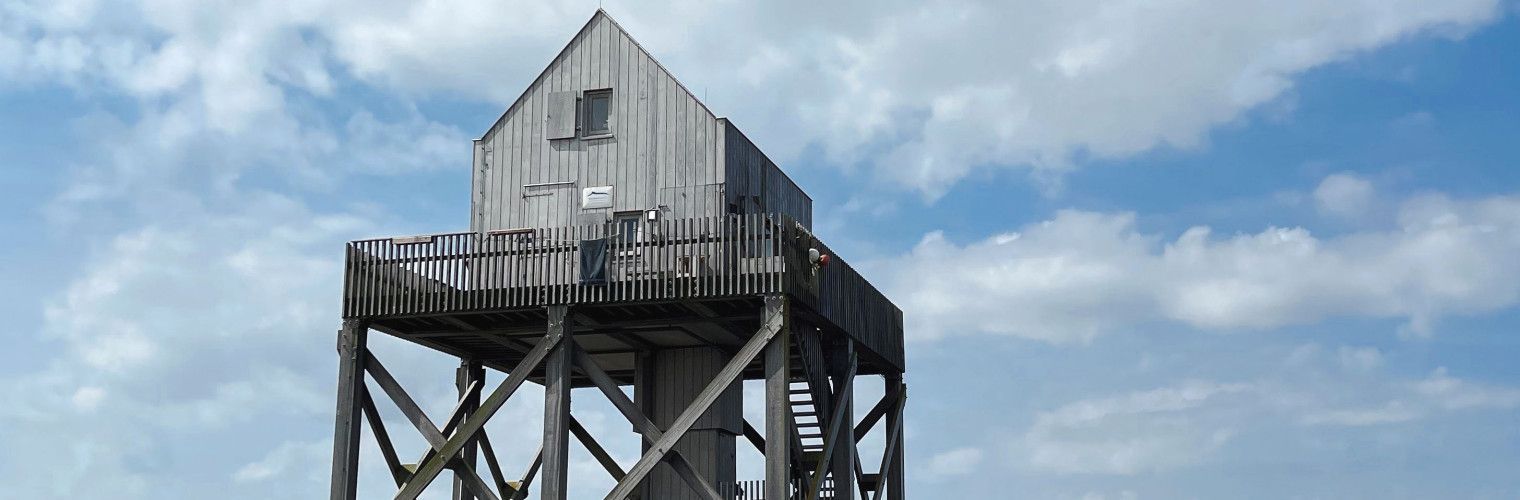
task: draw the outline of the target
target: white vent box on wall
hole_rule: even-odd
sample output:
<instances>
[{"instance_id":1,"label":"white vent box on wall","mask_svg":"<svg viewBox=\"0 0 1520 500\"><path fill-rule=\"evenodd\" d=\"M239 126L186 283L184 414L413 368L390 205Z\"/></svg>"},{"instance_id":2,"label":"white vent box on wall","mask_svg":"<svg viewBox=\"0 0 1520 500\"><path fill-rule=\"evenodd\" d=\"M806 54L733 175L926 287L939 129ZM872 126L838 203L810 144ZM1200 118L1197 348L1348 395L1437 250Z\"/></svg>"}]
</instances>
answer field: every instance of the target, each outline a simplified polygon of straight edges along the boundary
<instances>
[{"instance_id":1,"label":"white vent box on wall","mask_svg":"<svg viewBox=\"0 0 1520 500\"><path fill-rule=\"evenodd\" d=\"M611 208L613 205L613 186L599 186L597 187L589 187L583 189L582 198L582 209L598 209Z\"/></svg>"}]
</instances>

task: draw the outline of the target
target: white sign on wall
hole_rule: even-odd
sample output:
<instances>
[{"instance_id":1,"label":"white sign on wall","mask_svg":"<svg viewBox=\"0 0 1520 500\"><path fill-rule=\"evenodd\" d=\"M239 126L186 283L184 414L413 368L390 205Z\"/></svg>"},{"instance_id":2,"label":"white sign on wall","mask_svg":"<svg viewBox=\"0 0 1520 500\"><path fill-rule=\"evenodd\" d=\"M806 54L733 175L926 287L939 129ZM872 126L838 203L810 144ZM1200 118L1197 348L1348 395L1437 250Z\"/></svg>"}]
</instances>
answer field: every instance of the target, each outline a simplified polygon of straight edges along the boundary
<instances>
[{"instance_id":1,"label":"white sign on wall","mask_svg":"<svg viewBox=\"0 0 1520 500\"><path fill-rule=\"evenodd\" d=\"M582 198L582 209L588 209L612 208L613 204L613 186L599 186L597 187L589 187L583 189Z\"/></svg>"}]
</instances>

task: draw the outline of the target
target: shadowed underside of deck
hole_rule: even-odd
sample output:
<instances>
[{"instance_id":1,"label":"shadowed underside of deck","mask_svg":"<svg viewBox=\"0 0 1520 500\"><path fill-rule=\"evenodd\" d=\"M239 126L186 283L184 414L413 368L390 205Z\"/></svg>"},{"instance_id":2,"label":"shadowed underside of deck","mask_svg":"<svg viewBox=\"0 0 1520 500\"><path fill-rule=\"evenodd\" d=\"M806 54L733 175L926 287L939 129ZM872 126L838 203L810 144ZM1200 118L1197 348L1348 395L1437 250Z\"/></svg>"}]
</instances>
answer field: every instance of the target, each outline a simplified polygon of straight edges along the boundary
<instances>
[{"instance_id":1,"label":"shadowed underside of deck","mask_svg":"<svg viewBox=\"0 0 1520 500\"><path fill-rule=\"evenodd\" d=\"M664 349L713 346L733 354L759 329L764 298L757 295L730 298L622 304L593 304L572 306L572 327L577 345L584 349L619 383L632 384L637 356ZM523 308L515 310L442 314L374 319L369 327L390 335L463 358L479 360L485 365L506 373L517 365L545 333L547 318L544 308ZM843 331L812 311L800 306L794 310L792 329L817 329L824 335L845 335ZM870 349L861 349L860 370L861 375L901 372L895 365ZM745 379L761 379L764 375L757 361L745 370ZM591 382L578 372L572 376L575 387L590 387ZM530 379L542 383L541 370Z\"/></svg>"}]
</instances>

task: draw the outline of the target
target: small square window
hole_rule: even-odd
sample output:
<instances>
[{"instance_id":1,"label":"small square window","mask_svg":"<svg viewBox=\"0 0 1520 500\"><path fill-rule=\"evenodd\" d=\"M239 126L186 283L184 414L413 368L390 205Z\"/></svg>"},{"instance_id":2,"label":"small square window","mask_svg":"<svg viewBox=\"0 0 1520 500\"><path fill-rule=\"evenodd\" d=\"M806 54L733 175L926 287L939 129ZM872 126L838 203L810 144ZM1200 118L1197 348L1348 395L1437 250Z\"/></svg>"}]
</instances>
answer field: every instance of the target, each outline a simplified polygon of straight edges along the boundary
<instances>
[{"instance_id":1,"label":"small square window","mask_svg":"<svg viewBox=\"0 0 1520 500\"><path fill-rule=\"evenodd\" d=\"M632 213L620 213L615 215L613 227L615 241L627 244L637 243L640 239L641 219L642 212L634 212Z\"/></svg>"},{"instance_id":2,"label":"small square window","mask_svg":"<svg viewBox=\"0 0 1520 500\"><path fill-rule=\"evenodd\" d=\"M611 90L586 91L583 100L582 137L607 135L611 134L610 124Z\"/></svg>"}]
</instances>

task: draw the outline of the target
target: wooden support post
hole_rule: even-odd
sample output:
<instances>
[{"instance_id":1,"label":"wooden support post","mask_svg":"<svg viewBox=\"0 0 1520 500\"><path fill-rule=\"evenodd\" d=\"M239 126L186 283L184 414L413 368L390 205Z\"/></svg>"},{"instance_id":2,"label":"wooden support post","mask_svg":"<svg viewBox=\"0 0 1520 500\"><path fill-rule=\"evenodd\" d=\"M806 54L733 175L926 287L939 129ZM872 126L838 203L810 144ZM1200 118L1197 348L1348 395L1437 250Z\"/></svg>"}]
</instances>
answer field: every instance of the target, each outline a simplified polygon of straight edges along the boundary
<instances>
[{"instance_id":1,"label":"wooden support post","mask_svg":"<svg viewBox=\"0 0 1520 500\"><path fill-rule=\"evenodd\" d=\"M354 500L357 495L357 475L361 435L364 365L366 354L367 323L354 319L346 319L338 334L339 370L333 460L331 482L331 500Z\"/></svg>"},{"instance_id":2,"label":"wooden support post","mask_svg":"<svg viewBox=\"0 0 1520 500\"><path fill-rule=\"evenodd\" d=\"M461 364L456 370L456 386L460 399L460 406L464 415L474 412L479 407L480 392L474 389L484 384L484 368L478 360L461 360ZM458 500L475 500L476 496L472 494L466 484L466 479L456 472L453 487L453 499ZM477 463L477 445L472 441L460 451L460 458L462 462L474 468Z\"/></svg>"},{"instance_id":3,"label":"wooden support post","mask_svg":"<svg viewBox=\"0 0 1520 500\"><path fill-rule=\"evenodd\" d=\"M833 391L835 398L833 411L839 420L830 422L830 435L826 438L835 443L834 449L832 473L833 479L833 500L854 500L853 477L858 466L853 428L854 417L853 406L854 399L853 380L858 369L858 362L853 340L847 338L832 351L829 360L829 371L833 381Z\"/></svg>"},{"instance_id":4,"label":"wooden support post","mask_svg":"<svg viewBox=\"0 0 1520 500\"><path fill-rule=\"evenodd\" d=\"M611 378L582 350L576 349L576 363L592 382L625 417L643 437L646 456L655 445L663 440L664 432L640 410L634 402L628 398ZM669 449L665 457L666 462L682 480L686 482L698 495L709 500L721 500L721 496L713 486L704 480L678 450Z\"/></svg>"},{"instance_id":5,"label":"wooden support post","mask_svg":"<svg viewBox=\"0 0 1520 500\"><path fill-rule=\"evenodd\" d=\"M412 478L394 498L398 500L414 500L447 467L453 457L483 428L485 424L506 402L543 360L549 351L561 341L561 335L550 331L524 357L501 384L482 402L479 409L469 415L468 420L455 431L442 446L435 449L437 453L431 458L420 463Z\"/></svg>"},{"instance_id":6,"label":"wooden support post","mask_svg":"<svg viewBox=\"0 0 1520 500\"><path fill-rule=\"evenodd\" d=\"M787 299L783 296L772 295L765 298L764 322L779 321L782 326L779 332L766 348L764 366L766 394L765 445L765 499L790 499L791 449L792 419L790 413L790 373L789 364L791 335Z\"/></svg>"},{"instance_id":7,"label":"wooden support post","mask_svg":"<svg viewBox=\"0 0 1520 500\"><path fill-rule=\"evenodd\" d=\"M545 406L543 434L543 464L541 494L542 500L563 500L567 499L568 474L569 416L570 412L574 342L568 313L570 307L563 305L548 306L548 330L550 335L562 335L563 339L548 355L545 362Z\"/></svg>"},{"instance_id":8,"label":"wooden support post","mask_svg":"<svg viewBox=\"0 0 1520 500\"><path fill-rule=\"evenodd\" d=\"M889 384L897 388L899 398L895 410L887 414L887 426L892 434L889 438L895 440L895 446L890 447L891 461L890 470L887 476L882 479L887 481L887 499L892 500L906 500L905 493L905 465L904 461L906 440L902 434L903 416L908 395L906 387L902 380L902 374L896 374L887 377Z\"/></svg>"},{"instance_id":9,"label":"wooden support post","mask_svg":"<svg viewBox=\"0 0 1520 500\"><path fill-rule=\"evenodd\" d=\"M633 493L656 465L662 462L674 446L713 404L738 378L746 367L784 330L784 317L780 314L765 317L761 327L693 400L690 406L678 416L663 435L650 446L650 450L628 471L627 476L603 499L608 500L623 500ZM784 299L777 297L767 297L767 311L771 311L773 302L778 311L784 310Z\"/></svg>"}]
</instances>

